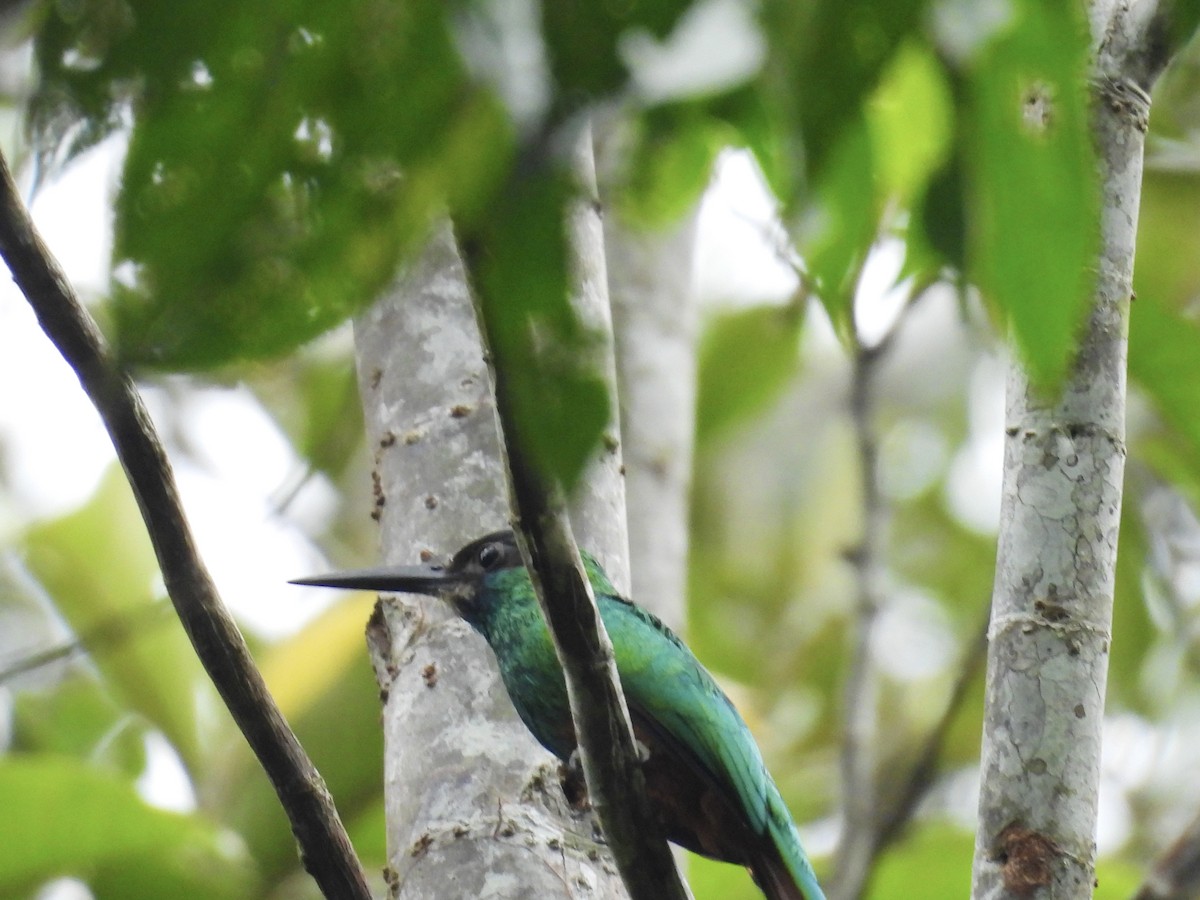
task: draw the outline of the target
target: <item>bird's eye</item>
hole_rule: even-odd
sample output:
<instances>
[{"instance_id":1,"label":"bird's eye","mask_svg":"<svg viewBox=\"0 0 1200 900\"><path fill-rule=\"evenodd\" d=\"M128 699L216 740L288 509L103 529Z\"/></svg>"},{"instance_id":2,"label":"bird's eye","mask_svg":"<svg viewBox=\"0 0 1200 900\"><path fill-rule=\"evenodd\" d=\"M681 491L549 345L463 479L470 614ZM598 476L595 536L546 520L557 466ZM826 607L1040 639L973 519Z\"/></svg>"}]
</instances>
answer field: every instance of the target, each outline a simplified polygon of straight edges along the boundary
<instances>
[{"instance_id":1,"label":"bird's eye","mask_svg":"<svg viewBox=\"0 0 1200 900\"><path fill-rule=\"evenodd\" d=\"M491 570L497 567L501 560L503 555L499 546L493 543L485 544L479 551L478 556L478 563L486 570Z\"/></svg>"}]
</instances>

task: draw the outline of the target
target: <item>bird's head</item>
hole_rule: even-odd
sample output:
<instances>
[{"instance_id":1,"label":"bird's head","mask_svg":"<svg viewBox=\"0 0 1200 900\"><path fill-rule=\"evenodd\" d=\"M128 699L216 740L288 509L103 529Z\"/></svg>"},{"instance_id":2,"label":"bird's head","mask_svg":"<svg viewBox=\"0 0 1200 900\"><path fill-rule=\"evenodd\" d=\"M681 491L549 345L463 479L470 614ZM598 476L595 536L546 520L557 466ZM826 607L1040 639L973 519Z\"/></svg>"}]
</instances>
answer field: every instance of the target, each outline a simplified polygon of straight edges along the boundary
<instances>
[{"instance_id":1,"label":"bird's head","mask_svg":"<svg viewBox=\"0 0 1200 900\"><path fill-rule=\"evenodd\" d=\"M371 590L392 593L418 593L437 597L449 603L457 614L478 629L484 630L484 623L492 610L488 608L504 595L503 583L507 573L529 582L514 534L510 531L499 531L474 540L455 553L449 565L428 564L415 566L393 566L342 572L296 579L290 583L350 589Z\"/></svg>"}]
</instances>

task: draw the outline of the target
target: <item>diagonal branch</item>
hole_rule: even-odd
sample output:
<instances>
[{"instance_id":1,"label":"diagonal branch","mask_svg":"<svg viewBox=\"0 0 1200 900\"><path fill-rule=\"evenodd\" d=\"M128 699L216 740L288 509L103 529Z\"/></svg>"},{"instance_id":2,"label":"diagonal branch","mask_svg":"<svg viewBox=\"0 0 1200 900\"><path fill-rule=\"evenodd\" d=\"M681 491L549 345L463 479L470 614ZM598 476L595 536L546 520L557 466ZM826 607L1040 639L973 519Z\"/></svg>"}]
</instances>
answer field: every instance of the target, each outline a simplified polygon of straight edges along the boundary
<instances>
[{"instance_id":1,"label":"diagonal branch","mask_svg":"<svg viewBox=\"0 0 1200 900\"><path fill-rule=\"evenodd\" d=\"M518 372L530 363L537 342L531 321L512 322L522 311L504 307L508 298L495 296L480 273L485 266L482 247L470 239L464 241L464 253L493 384L500 435L504 446L515 529L564 672L587 790L623 881L632 900L691 900L671 853L647 801L641 762L617 671L612 645L605 629L572 533L562 486L544 476L522 440L517 410ZM519 339L513 340L514 328L522 331Z\"/></svg>"},{"instance_id":2,"label":"diagonal branch","mask_svg":"<svg viewBox=\"0 0 1200 900\"><path fill-rule=\"evenodd\" d=\"M168 594L200 659L275 788L299 844L304 865L329 900L367 900L370 896L364 875L324 783L272 699L238 629L224 607L196 549L183 512L168 459L131 377L115 367L100 333L37 232L18 193L5 160L0 155L0 252L44 330L74 371L102 419L136 497L163 574Z\"/></svg>"}]
</instances>

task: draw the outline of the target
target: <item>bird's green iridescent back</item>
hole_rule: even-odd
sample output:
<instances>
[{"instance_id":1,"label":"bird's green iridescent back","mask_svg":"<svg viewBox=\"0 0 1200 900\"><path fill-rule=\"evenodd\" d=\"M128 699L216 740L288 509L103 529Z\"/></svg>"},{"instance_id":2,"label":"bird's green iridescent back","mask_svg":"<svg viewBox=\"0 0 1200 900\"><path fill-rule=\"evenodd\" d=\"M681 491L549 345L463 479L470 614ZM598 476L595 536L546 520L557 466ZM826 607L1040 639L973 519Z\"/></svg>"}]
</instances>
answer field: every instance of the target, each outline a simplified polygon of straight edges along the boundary
<instances>
[{"instance_id":1,"label":"bird's green iridescent back","mask_svg":"<svg viewBox=\"0 0 1200 900\"><path fill-rule=\"evenodd\" d=\"M771 842L807 900L824 900L786 807L763 762L760 753L742 717L690 650L652 614L620 598L597 562L584 553L584 561L606 629L611 639L622 685L632 715L646 721L692 755L705 777L725 791L752 831ZM487 640L495 653L504 684L520 717L540 743L564 761L576 747L564 678L526 569L519 567L490 572L484 578L484 596L471 623Z\"/></svg>"}]
</instances>

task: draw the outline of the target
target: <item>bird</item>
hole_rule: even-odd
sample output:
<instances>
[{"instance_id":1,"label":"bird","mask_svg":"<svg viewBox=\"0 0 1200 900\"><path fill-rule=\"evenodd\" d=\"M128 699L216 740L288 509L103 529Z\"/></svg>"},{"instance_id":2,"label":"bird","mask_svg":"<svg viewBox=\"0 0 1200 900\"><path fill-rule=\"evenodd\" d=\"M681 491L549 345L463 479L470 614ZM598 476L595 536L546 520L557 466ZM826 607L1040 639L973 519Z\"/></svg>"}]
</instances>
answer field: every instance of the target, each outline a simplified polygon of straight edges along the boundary
<instances>
[{"instance_id":1,"label":"bird","mask_svg":"<svg viewBox=\"0 0 1200 900\"><path fill-rule=\"evenodd\" d=\"M652 613L619 595L602 567L591 554L580 552L602 620L612 642L616 666L643 761L647 798L668 840L702 856L747 867L767 900L825 900L789 811L742 716L690 649ZM513 531L494 531L467 544L445 564L359 570L295 579L294 584L429 595L442 599L485 640L494 654L504 686L521 720L540 744L563 763L571 764L577 746L564 676Z\"/></svg>"}]
</instances>

